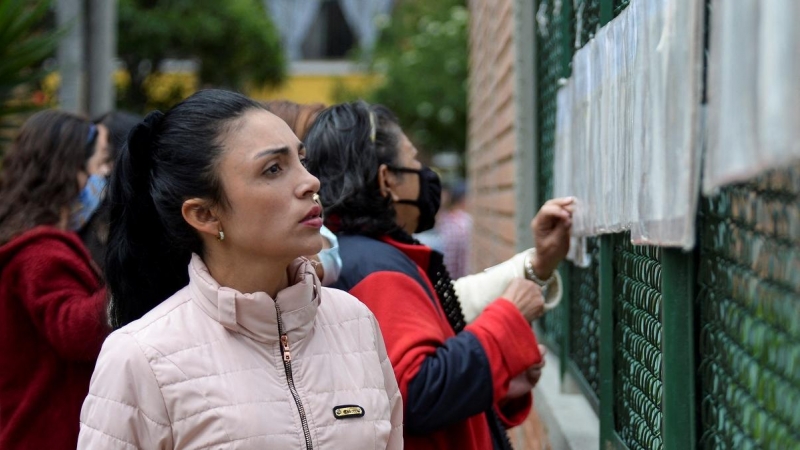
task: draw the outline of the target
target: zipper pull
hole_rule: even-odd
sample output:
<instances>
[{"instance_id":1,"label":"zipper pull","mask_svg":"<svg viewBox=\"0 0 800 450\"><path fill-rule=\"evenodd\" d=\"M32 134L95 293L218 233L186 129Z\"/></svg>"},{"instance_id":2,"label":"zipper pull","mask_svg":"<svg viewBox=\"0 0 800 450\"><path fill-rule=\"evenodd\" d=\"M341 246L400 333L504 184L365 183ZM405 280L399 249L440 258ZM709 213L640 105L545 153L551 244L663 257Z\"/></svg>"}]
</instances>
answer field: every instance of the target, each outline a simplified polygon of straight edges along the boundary
<instances>
[{"instance_id":1,"label":"zipper pull","mask_svg":"<svg viewBox=\"0 0 800 450\"><path fill-rule=\"evenodd\" d=\"M283 353L284 361L291 361L291 355L289 347L288 337L286 334L282 334L280 337L282 348Z\"/></svg>"}]
</instances>

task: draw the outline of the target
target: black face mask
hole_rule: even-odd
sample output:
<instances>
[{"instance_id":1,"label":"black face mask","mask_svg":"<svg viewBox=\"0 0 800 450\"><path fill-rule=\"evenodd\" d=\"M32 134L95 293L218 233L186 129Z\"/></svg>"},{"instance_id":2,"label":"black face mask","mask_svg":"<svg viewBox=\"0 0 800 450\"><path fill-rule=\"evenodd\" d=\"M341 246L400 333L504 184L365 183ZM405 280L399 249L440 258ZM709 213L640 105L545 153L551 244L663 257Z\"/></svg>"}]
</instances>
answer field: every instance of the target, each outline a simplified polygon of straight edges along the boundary
<instances>
[{"instance_id":1,"label":"black face mask","mask_svg":"<svg viewBox=\"0 0 800 450\"><path fill-rule=\"evenodd\" d=\"M419 176L419 195L417 200L410 200L402 199L395 202L417 206L419 210L420 214L417 227L415 233L423 232L431 229L434 227L436 215L440 207L441 197L441 185L439 177L437 173L428 167L424 166L420 169L414 169L403 167L389 166L389 169L395 172L414 173Z\"/></svg>"}]
</instances>

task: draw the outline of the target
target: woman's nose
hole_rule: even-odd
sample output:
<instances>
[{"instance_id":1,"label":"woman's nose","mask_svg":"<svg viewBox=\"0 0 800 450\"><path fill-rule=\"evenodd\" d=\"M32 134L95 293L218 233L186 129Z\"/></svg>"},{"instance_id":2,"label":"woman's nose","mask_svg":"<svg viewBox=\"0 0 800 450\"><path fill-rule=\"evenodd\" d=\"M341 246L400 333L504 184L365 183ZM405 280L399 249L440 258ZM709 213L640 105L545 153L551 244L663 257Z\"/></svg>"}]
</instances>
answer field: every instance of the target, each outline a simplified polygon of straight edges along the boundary
<instances>
[{"instance_id":1,"label":"woman's nose","mask_svg":"<svg viewBox=\"0 0 800 450\"><path fill-rule=\"evenodd\" d=\"M306 171L306 176L300 186L300 192L299 192L301 199L310 195L315 195L319 191L320 185L319 179Z\"/></svg>"}]
</instances>

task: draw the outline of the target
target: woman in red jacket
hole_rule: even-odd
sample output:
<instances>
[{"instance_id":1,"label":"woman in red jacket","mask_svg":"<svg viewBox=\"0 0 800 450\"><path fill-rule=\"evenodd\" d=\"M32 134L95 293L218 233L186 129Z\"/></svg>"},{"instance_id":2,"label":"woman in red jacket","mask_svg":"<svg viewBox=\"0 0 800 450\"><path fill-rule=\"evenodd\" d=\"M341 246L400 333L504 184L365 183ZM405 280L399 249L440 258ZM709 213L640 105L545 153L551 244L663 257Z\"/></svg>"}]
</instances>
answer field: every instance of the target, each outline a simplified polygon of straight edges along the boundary
<instances>
[{"instance_id":1,"label":"woman in red jacket","mask_svg":"<svg viewBox=\"0 0 800 450\"><path fill-rule=\"evenodd\" d=\"M440 200L439 177L417 159L417 151L399 127L397 120L388 109L360 102L334 106L320 113L306 137L309 170L321 180L320 194L329 227L338 233L343 267L336 287L350 292L371 308L379 323L404 401L404 447L411 449L511 449L504 428L522 423L531 408L530 390L539 375L541 356L529 323L543 314L545 294L534 282L553 288L555 267L568 251L572 199L559 199L548 202L532 222L538 249L519 258L519 271L525 270L526 278L485 275L469 289L475 292L480 284L495 284L501 297L492 302L468 325L464 319L457 294L458 284L452 285L440 253L414 241L410 234L432 228ZM503 265L516 266L513 259Z\"/></svg>"},{"instance_id":2,"label":"woman in red jacket","mask_svg":"<svg viewBox=\"0 0 800 450\"><path fill-rule=\"evenodd\" d=\"M77 443L80 410L101 345L108 332L104 312L105 292L100 274L76 233L92 215L99 203L109 163L106 145L106 129L68 112L48 110L32 116L23 126L11 150L3 159L0 174L0 449L74 449Z\"/></svg>"}]
</instances>

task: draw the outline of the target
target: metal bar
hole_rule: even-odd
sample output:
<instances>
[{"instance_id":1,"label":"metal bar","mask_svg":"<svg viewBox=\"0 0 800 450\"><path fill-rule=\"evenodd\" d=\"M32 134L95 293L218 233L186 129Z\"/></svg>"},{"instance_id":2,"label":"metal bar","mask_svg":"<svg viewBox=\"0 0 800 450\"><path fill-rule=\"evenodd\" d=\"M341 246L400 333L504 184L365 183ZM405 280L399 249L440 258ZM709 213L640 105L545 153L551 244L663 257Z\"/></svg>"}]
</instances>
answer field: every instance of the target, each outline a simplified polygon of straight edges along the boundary
<instances>
[{"instance_id":1,"label":"metal bar","mask_svg":"<svg viewBox=\"0 0 800 450\"><path fill-rule=\"evenodd\" d=\"M572 19L574 14L572 1L563 1L561 8L561 15L559 19L559 26L562 27L562 59L561 63L562 75L563 78L569 78L571 74L571 63L574 52L573 42L570 36L570 28Z\"/></svg>"},{"instance_id":2,"label":"metal bar","mask_svg":"<svg viewBox=\"0 0 800 450\"><path fill-rule=\"evenodd\" d=\"M88 4L89 8L89 23L88 44L89 51L88 66L88 108L89 116L93 118L113 110L115 103L115 91L113 82L114 62L117 52L117 0L90 0Z\"/></svg>"},{"instance_id":3,"label":"metal bar","mask_svg":"<svg viewBox=\"0 0 800 450\"><path fill-rule=\"evenodd\" d=\"M600 22L601 26L605 25L613 19L613 0L600 0Z\"/></svg>"},{"instance_id":4,"label":"metal bar","mask_svg":"<svg viewBox=\"0 0 800 450\"><path fill-rule=\"evenodd\" d=\"M562 48L562 52L560 64L562 77L567 78L570 73L570 68L573 51L569 37L569 29L571 20L573 13L572 1L566 1L562 3L559 14L557 26L561 28L561 34L562 40L560 44ZM563 381L566 371L566 366L569 361L569 337L570 333L569 310L572 303L571 298L571 293L568 289L562 297L563 321L564 319L561 338L562 342L559 342L561 363L561 380ZM562 279L565 286L569 285L569 275L566 280ZM568 274L569 270L562 270L561 275ZM542 199L542 203L548 199ZM557 20L554 15L553 20ZM567 264L562 264L563 268Z\"/></svg>"},{"instance_id":5,"label":"metal bar","mask_svg":"<svg viewBox=\"0 0 800 450\"><path fill-rule=\"evenodd\" d=\"M614 409L614 345L613 288L614 278L613 261L615 236L611 235L602 235L600 239L600 267L599 274L600 304L600 444L601 449L626 449L615 430ZM600 0L600 25L605 26L613 17L613 0Z\"/></svg>"},{"instance_id":6,"label":"metal bar","mask_svg":"<svg viewBox=\"0 0 800 450\"><path fill-rule=\"evenodd\" d=\"M697 442L696 400L695 393L696 382L695 378L696 370L695 355L696 347L694 327L694 303L696 282L695 259L694 254L677 249L666 249L662 249L662 304L663 402L663 436L664 450L692 450L696 448Z\"/></svg>"},{"instance_id":7,"label":"metal bar","mask_svg":"<svg viewBox=\"0 0 800 450\"><path fill-rule=\"evenodd\" d=\"M600 310L600 436L601 443L599 447L604 449L613 444L612 439L615 434L614 419L614 336L613 299L613 286L614 278L613 267L614 235L604 235L600 238L600 261L599 276Z\"/></svg>"},{"instance_id":8,"label":"metal bar","mask_svg":"<svg viewBox=\"0 0 800 450\"><path fill-rule=\"evenodd\" d=\"M562 341L560 347L560 354L561 362L560 366L561 372L561 379L563 382L566 371L567 363L571 362L570 358L570 320L572 300L571 285L572 265L565 262L560 265L559 271L562 278L562 301L559 307L563 308L564 314L563 332Z\"/></svg>"},{"instance_id":9,"label":"metal bar","mask_svg":"<svg viewBox=\"0 0 800 450\"><path fill-rule=\"evenodd\" d=\"M56 20L58 28L68 30L58 44L57 57L61 81L59 91L59 107L64 110L82 114L86 112L85 95L85 42L86 38L85 21L85 5L83 1L77 0L58 0L56 4Z\"/></svg>"},{"instance_id":10,"label":"metal bar","mask_svg":"<svg viewBox=\"0 0 800 450\"><path fill-rule=\"evenodd\" d=\"M623 441L615 430L609 440L608 445L602 450L629 450L629 448Z\"/></svg>"},{"instance_id":11,"label":"metal bar","mask_svg":"<svg viewBox=\"0 0 800 450\"><path fill-rule=\"evenodd\" d=\"M515 195L517 241L516 245L517 251L522 251L535 245L530 228L530 221L536 212L536 203L539 196L537 178L529 175L538 173L538 126L537 107L538 102L537 77L537 60L538 54L535 21L535 0L514 0L515 79L516 141L515 166L516 166Z\"/></svg>"}]
</instances>

